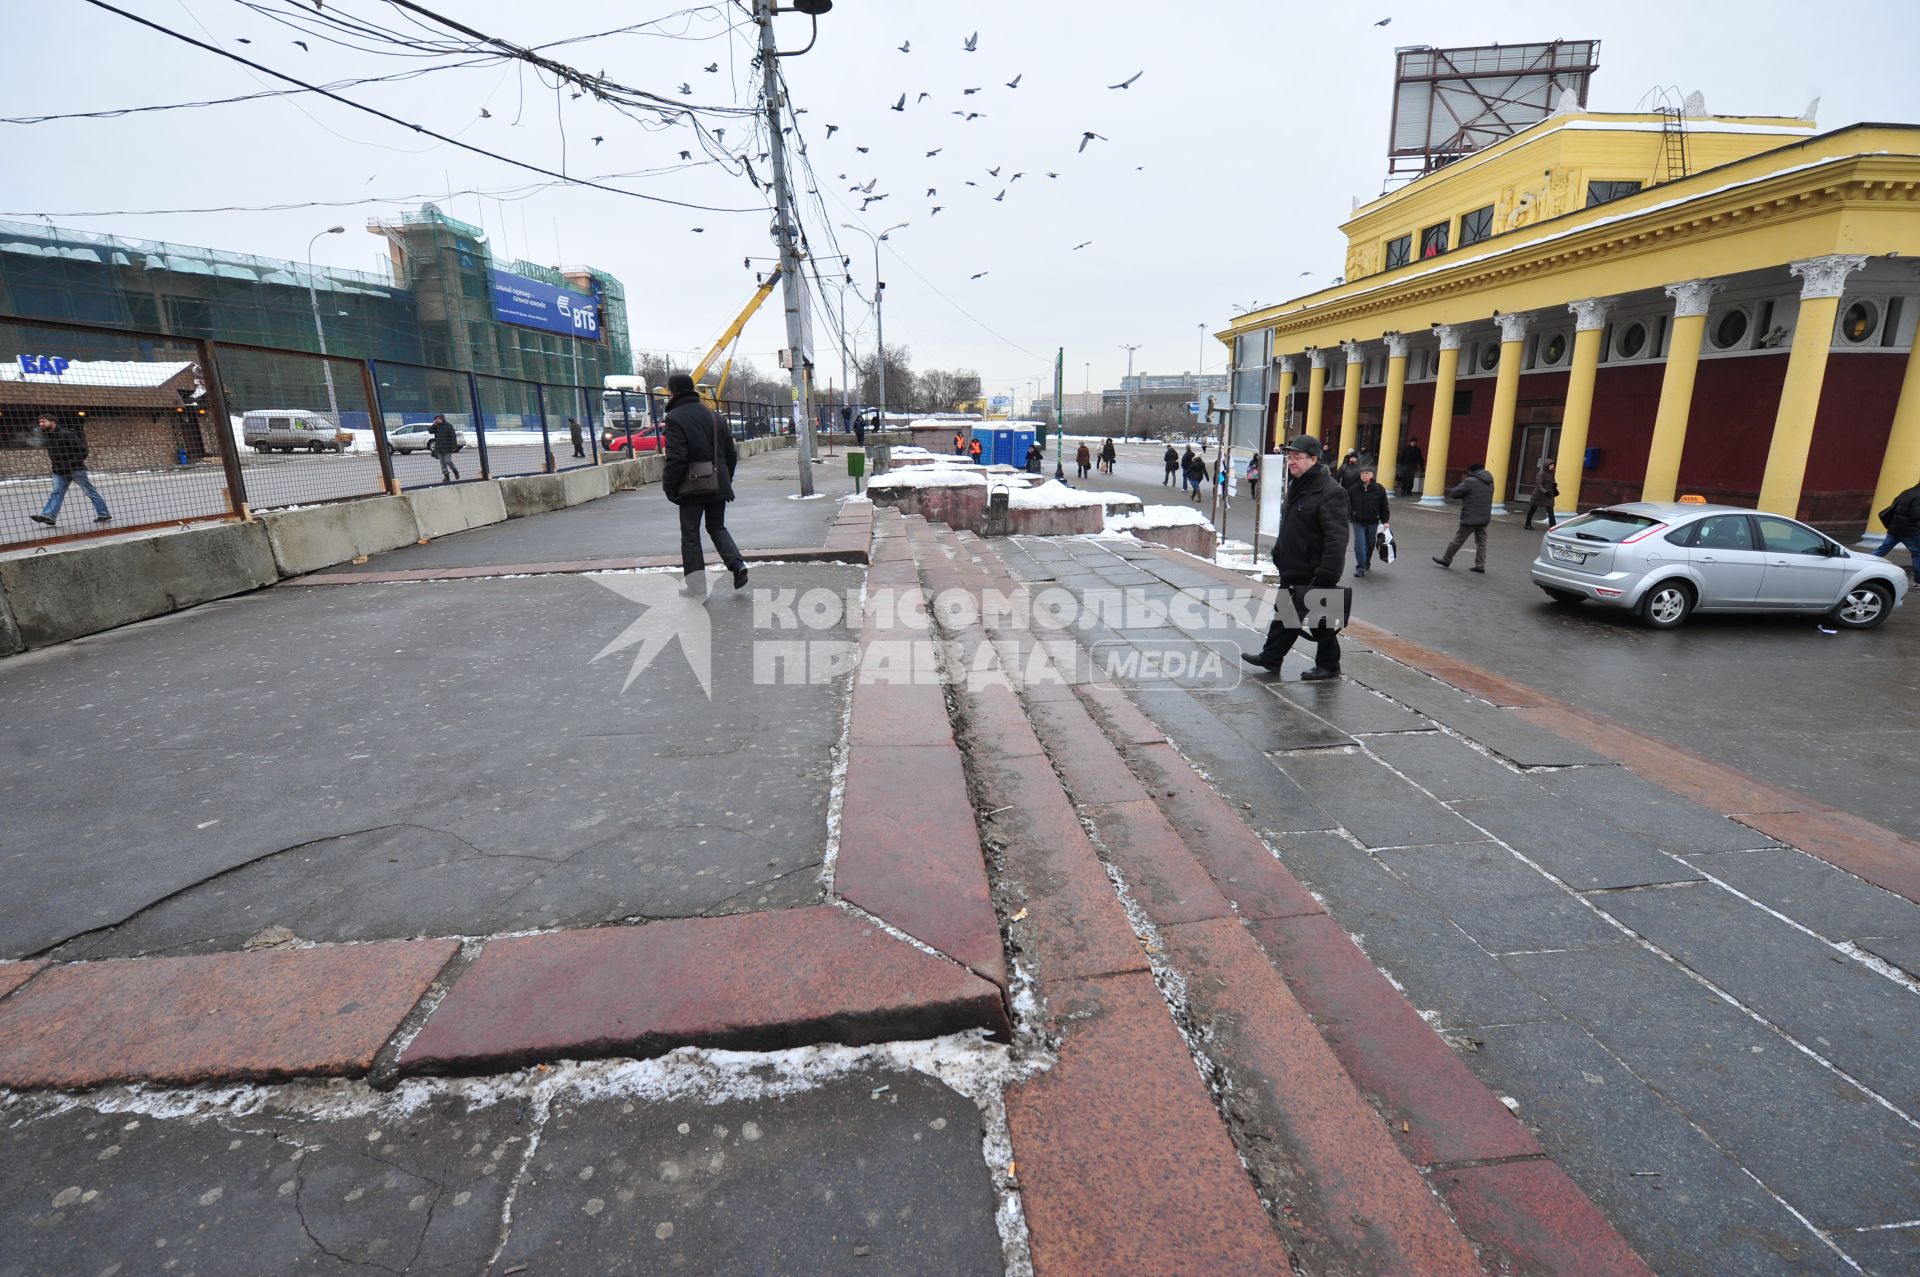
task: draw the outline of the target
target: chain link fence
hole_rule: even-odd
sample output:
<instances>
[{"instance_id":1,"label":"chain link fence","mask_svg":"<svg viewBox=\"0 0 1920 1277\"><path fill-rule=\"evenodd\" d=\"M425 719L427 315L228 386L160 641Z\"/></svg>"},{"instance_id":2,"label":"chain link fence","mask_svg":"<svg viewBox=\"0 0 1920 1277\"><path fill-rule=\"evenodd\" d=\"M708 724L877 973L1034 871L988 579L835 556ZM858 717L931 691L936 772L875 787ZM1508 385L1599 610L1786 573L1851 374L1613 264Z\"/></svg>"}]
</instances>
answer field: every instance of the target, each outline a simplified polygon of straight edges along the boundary
<instances>
[{"instance_id":1,"label":"chain link fence","mask_svg":"<svg viewBox=\"0 0 1920 1277\"><path fill-rule=\"evenodd\" d=\"M375 422L366 366L358 360L215 342L214 351L225 408L233 423L231 436L237 445L249 504L257 510L388 494L391 477Z\"/></svg>"}]
</instances>

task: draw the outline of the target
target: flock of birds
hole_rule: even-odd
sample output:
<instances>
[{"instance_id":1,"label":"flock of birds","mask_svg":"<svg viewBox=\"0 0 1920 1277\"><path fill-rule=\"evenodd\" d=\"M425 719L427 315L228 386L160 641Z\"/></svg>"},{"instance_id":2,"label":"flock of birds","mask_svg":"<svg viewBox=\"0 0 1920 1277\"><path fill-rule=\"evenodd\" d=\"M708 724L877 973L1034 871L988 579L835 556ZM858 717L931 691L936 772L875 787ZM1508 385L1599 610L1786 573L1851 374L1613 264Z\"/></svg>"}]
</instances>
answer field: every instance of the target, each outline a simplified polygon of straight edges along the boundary
<instances>
[{"instance_id":1,"label":"flock of birds","mask_svg":"<svg viewBox=\"0 0 1920 1277\"><path fill-rule=\"evenodd\" d=\"M863 183L856 182L846 189L861 199L860 212L865 213L873 206L891 197L891 193L877 190L880 178L872 178ZM903 115L934 98L933 92L918 91L909 103L909 92L903 91L887 109ZM1014 171L999 183L999 190L989 198L993 203L1004 203L1014 183L1029 175L1024 171ZM948 112L965 124L986 117L986 113L965 104ZM1082 130L1075 153L1083 154L1091 143L1110 140L1095 130ZM947 205L930 202L940 198L938 186L928 186L923 198L929 201L928 217L934 217L941 213ZM1127 91L1144 76L1144 71L1138 71L1106 88L1111 91ZM960 47L970 54L979 52L979 35L977 31L966 37ZM1007 91L1018 91L1025 74L1021 71L1002 83ZM977 85L960 89L962 98L970 98L985 91L987 86ZM989 179L1000 179L1005 164L983 169ZM943 153L944 145L924 151L924 159L934 160ZM825 125L825 137L829 142L842 128L839 124ZM911 55L912 47L910 38L897 46L897 53ZM984 184L973 178L965 178L964 186L981 190ZM863 145L852 148L859 155L870 155L872 147ZM983 270L969 276L970 281L985 278L990 272ZM1059 171L1044 170L1046 179L1059 179ZM1093 240L1074 245L1071 251L1079 251L1091 245ZM848 173L838 173L838 180L850 180Z\"/></svg>"}]
</instances>

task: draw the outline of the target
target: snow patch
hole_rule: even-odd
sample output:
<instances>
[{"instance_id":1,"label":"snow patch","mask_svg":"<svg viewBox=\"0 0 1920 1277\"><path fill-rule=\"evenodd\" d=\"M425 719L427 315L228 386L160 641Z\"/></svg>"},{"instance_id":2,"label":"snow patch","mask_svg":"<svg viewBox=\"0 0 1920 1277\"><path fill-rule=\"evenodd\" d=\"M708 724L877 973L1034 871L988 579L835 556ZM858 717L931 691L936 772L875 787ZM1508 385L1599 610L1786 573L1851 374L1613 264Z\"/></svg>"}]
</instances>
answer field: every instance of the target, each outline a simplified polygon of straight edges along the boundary
<instances>
[{"instance_id":1,"label":"snow patch","mask_svg":"<svg viewBox=\"0 0 1920 1277\"><path fill-rule=\"evenodd\" d=\"M1180 526L1212 526L1211 521L1201 510L1186 506L1164 505L1148 505L1141 512L1110 515L1106 522L1107 530L1112 532Z\"/></svg>"}]
</instances>

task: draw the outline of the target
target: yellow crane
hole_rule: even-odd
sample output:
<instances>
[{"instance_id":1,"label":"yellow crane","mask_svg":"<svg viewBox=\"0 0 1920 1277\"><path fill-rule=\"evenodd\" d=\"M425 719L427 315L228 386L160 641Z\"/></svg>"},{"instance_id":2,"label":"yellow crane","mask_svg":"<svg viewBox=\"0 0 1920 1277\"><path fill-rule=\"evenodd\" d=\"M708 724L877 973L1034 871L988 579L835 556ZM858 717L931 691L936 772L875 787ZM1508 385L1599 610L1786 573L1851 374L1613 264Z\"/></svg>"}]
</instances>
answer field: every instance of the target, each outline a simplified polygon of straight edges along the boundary
<instances>
[{"instance_id":1,"label":"yellow crane","mask_svg":"<svg viewBox=\"0 0 1920 1277\"><path fill-rule=\"evenodd\" d=\"M728 351L718 384L711 391L701 386L701 393L711 407L716 407L724 392L731 370L733 353L730 347L736 344L745 326L771 293L781 278L782 268L776 266L743 309L702 358L691 373L697 388L723 350Z\"/></svg>"}]
</instances>

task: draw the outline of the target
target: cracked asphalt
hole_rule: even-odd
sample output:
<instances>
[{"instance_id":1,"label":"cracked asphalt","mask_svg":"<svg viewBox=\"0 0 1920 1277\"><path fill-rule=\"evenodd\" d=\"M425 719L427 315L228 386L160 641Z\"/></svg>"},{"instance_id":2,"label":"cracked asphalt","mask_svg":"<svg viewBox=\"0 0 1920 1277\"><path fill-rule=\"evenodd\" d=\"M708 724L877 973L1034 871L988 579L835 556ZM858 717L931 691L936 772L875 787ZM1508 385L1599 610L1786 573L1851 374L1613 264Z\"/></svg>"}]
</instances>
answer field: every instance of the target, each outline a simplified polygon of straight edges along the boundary
<instances>
[{"instance_id":1,"label":"cracked asphalt","mask_svg":"<svg viewBox=\"0 0 1920 1277\"><path fill-rule=\"evenodd\" d=\"M466 935L791 907L817 902L845 678L787 687L755 684L752 592L718 588L709 604L714 698L709 702L679 645L667 646L627 688L633 649L598 656L643 610L586 575L316 589L274 589L12 659L0 668L0 802L0 862L18 906L0 911L0 956L105 957L232 950L273 927L313 942ZM832 564L758 569L755 584L842 594L859 586L859 569ZM806 637L845 642L845 618Z\"/></svg>"}]
</instances>

